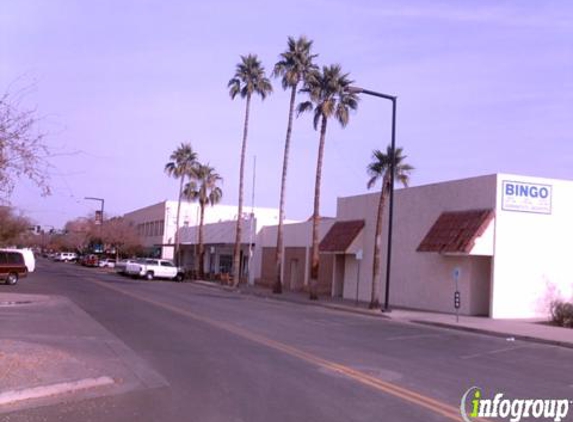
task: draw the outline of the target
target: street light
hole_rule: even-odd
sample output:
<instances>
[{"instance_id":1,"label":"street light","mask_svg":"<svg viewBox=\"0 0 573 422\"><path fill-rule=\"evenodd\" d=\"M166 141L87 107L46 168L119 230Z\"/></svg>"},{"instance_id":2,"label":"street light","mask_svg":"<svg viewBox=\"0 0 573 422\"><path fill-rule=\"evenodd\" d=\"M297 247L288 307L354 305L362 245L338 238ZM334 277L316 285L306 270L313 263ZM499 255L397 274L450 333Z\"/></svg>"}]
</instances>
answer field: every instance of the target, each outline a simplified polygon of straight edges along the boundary
<instances>
[{"instance_id":1,"label":"street light","mask_svg":"<svg viewBox=\"0 0 573 422\"><path fill-rule=\"evenodd\" d=\"M391 264L392 242L393 215L394 201L394 183L395 161L395 139L396 117L396 109L397 97L357 87L351 86L347 88L348 92L356 94L364 94L381 98L388 100L392 102L391 154L390 171L390 188L389 208L388 231L387 256L386 273L385 298L383 312L389 312L389 299L390 277Z\"/></svg>"},{"instance_id":2,"label":"street light","mask_svg":"<svg viewBox=\"0 0 573 422\"><path fill-rule=\"evenodd\" d=\"M100 220L99 224L103 224L104 214L104 203L105 203L104 199L100 198L92 197L86 197L83 199L88 200L100 201L101 206L100 209L101 217L100 215L101 220ZM96 224L98 224L97 219L96 217Z\"/></svg>"}]
</instances>

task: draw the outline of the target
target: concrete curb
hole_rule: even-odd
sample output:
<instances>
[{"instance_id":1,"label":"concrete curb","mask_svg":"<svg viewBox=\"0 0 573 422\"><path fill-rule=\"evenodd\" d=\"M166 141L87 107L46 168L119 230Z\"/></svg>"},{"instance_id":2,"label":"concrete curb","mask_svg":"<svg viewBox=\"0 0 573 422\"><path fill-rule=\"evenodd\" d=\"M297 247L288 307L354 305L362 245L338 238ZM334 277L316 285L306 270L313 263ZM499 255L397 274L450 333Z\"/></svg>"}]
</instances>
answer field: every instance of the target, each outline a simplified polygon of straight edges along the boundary
<instances>
[{"instance_id":1,"label":"concrete curb","mask_svg":"<svg viewBox=\"0 0 573 422\"><path fill-rule=\"evenodd\" d=\"M83 390L91 388L104 386L114 384L114 380L106 375L98 378L89 378L71 382L67 382L17 390L13 390L0 393L0 406L14 403L26 400L40 398Z\"/></svg>"},{"instance_id":2,"label":"concrete curb","mask_svg":"<svg viewBox=\"0 0 573 422\"><path fill-rule=\"evenodd\" d=\"M262 298L267 298L272 300L299 304L306 306L315 306L333 310L373 317L391 319L388 315L386 315L379 311L375 311L357 308L356 309L348 307L320 301L301 300L293 299L283 295L269 294L253 291L237 289L231 287L219 285L215 283L197 280L195 280L190 283L210 288L233 293L237 293Z\"/></svg>"},{"instance_id":3,"label":"concrete curb","mask_svg":"<svg viewBox=\"0 0 573 422\"><path fill-rule=\"evenodd\" d=\"M456 325L445 323L431 321L415 320L409 320L409 322L423 325L462 331L469 332L502 338L511 338L518 340L534 343L556 346L573 349L573 345L572 343L556 340L546 339L524 335L496 331L480 328Z\"/></svg>"}]
</instances>

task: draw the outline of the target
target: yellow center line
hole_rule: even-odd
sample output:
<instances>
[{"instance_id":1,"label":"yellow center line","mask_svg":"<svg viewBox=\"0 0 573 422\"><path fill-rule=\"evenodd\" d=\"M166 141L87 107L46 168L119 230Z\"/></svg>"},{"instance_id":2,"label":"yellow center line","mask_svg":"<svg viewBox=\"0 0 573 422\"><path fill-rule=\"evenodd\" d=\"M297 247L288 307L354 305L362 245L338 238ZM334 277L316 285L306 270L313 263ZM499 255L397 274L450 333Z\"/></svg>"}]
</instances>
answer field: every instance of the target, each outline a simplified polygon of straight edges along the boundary
<instances>
[{"instance_id":1,"label":"yellow center line","mask_svg":"<svg viewBox=\"0 0 573 422\"><path fill-rule=\"evenodd\" d=\"M439 414L447 418L458 422L461 420L460 409L417 392L377 378L349 367L320 357L280 342L249 331L241 327L224 322L215 320L175 306L157 301L132 292L126 291L114 285L87 279L91 282L108 289L113 290L136 299L204 323L273 349L328 370L341 374L362 384L396 397ZM473 420L479 422L488 422L482 418L474 418Z\"/></svg>"}]
</instances>

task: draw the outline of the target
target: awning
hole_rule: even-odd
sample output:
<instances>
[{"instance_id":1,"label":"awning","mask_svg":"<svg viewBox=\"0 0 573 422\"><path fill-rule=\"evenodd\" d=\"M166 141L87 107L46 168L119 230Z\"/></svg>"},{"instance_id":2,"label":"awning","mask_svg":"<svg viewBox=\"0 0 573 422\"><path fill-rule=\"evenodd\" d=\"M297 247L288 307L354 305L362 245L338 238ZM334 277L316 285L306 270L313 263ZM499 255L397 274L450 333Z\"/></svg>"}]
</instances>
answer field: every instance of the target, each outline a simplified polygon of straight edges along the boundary
<instances>
[{"instance_id":1,"label":"awning","mask_svg":"<svg viewBox=\"0 0 573 422\"><path fill-rule=\"evenodd\" d=\"M485 231L494 217L494 211L491 209L484 209L480 210L475 210L448 212L443 212L430 229L416 250L420 252L459 253L469 254L474 246L477 238L481 236Z\"/></svg>"},{"instance_id":2,"label":"awning","mask_svg":"<svg viewBox=\"0 0 573 422\"><path fill-rule=\"evenodd\" d=\"M339 221L334 223L321 242L319 246L319 251L325 253L338 253L338 254L353 253L349 249L352 245L354 241L361 232L365 224L364 220L353 220L349 221Z\"/></svg>"}]
</instances>

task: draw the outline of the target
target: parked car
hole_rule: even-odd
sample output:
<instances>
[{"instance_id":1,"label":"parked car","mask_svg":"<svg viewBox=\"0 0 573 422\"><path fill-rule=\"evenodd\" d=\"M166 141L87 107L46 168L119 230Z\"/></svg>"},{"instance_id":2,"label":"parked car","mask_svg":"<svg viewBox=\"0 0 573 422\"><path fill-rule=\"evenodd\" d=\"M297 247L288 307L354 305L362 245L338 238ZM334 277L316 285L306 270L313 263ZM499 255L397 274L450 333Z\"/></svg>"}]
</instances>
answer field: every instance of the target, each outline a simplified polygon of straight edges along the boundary
<instances>
[{"instance_id":1,"label":"parked car","mask_svg":"<svg viewBox=\"0 0 573 422\"><path fill-rule=\"evenodd\" d=\"M184 280L184 269L176 267L172 261L160 259L146 259L133 263L127 264L125 271L126 274L135 277L144 277L148 280L152 280L155 278L165 278L180 281Z\"/></svg>"},{"instance_id":2,"label":"parked car","mask_svg":"<svg viewBox=\"0 0 573 422\"><path fill-rule=\"evenodd\" d=\"M75 252L60 252L55 255L54 259L55 261L64 262L68 262L77 260L78 256Z\"/></svg>"},{"instance_id":3,"label":"parked car","mask_svg":"<svg viewBox=\"0 0 573 422\"><path fill-rule=\"evenodd\" d=\"M93 254L89 254L82 257L80 260L81 265L88 267L97 267L98 265L99 260L98 256Z\"/></svg>"},{"instance_id":4,"label":"parked car","mask_svg":"<svg viewBox=\"0 0 573 422\"><path fill-rule=\"evenodd\" d=\"M115 269L116 273L123 275L125 275L125 271L127 264L131 263L135 263L138 261L134 259L124 259L126 260L121 260L117 261L115 265Z\"/></svg>"},{"instance_id":5,"label":"parked car","mask_svg":"<svg viewBox=\"0 0 573 422\"><path fill-rule=\"evenodd\" d=\"M0 280L4 280L7 285L15 285L21 277L26 277L28 273L23 254L15 251L0 251Z\"/></svg>"},{"instance_id":6,"label":"parked car","mask_svg":"<svg viewBox=\"0 0 573 422\"><path fill-rule=\"evenodd\" d=\"M36 263L35 256L32 250L30 249L24 249L6 248L2 248L4 249L0 249L0 251L11 252L15 252L20 254L23 256L25 264L27 268L28 273L34 272L35 270Z\"/></svg>"},{"instance_id":7,"label":"parked car","mask_svg":"<svg viewBox=\"0 0 573 422\"><path fill-rule=\"evenodd\" d=\"M106 258L100 260L98 265L100 266L98 267L110 268L114 268L116 264L116 260L114 259Z\"/></svg>"}]
</instances>

